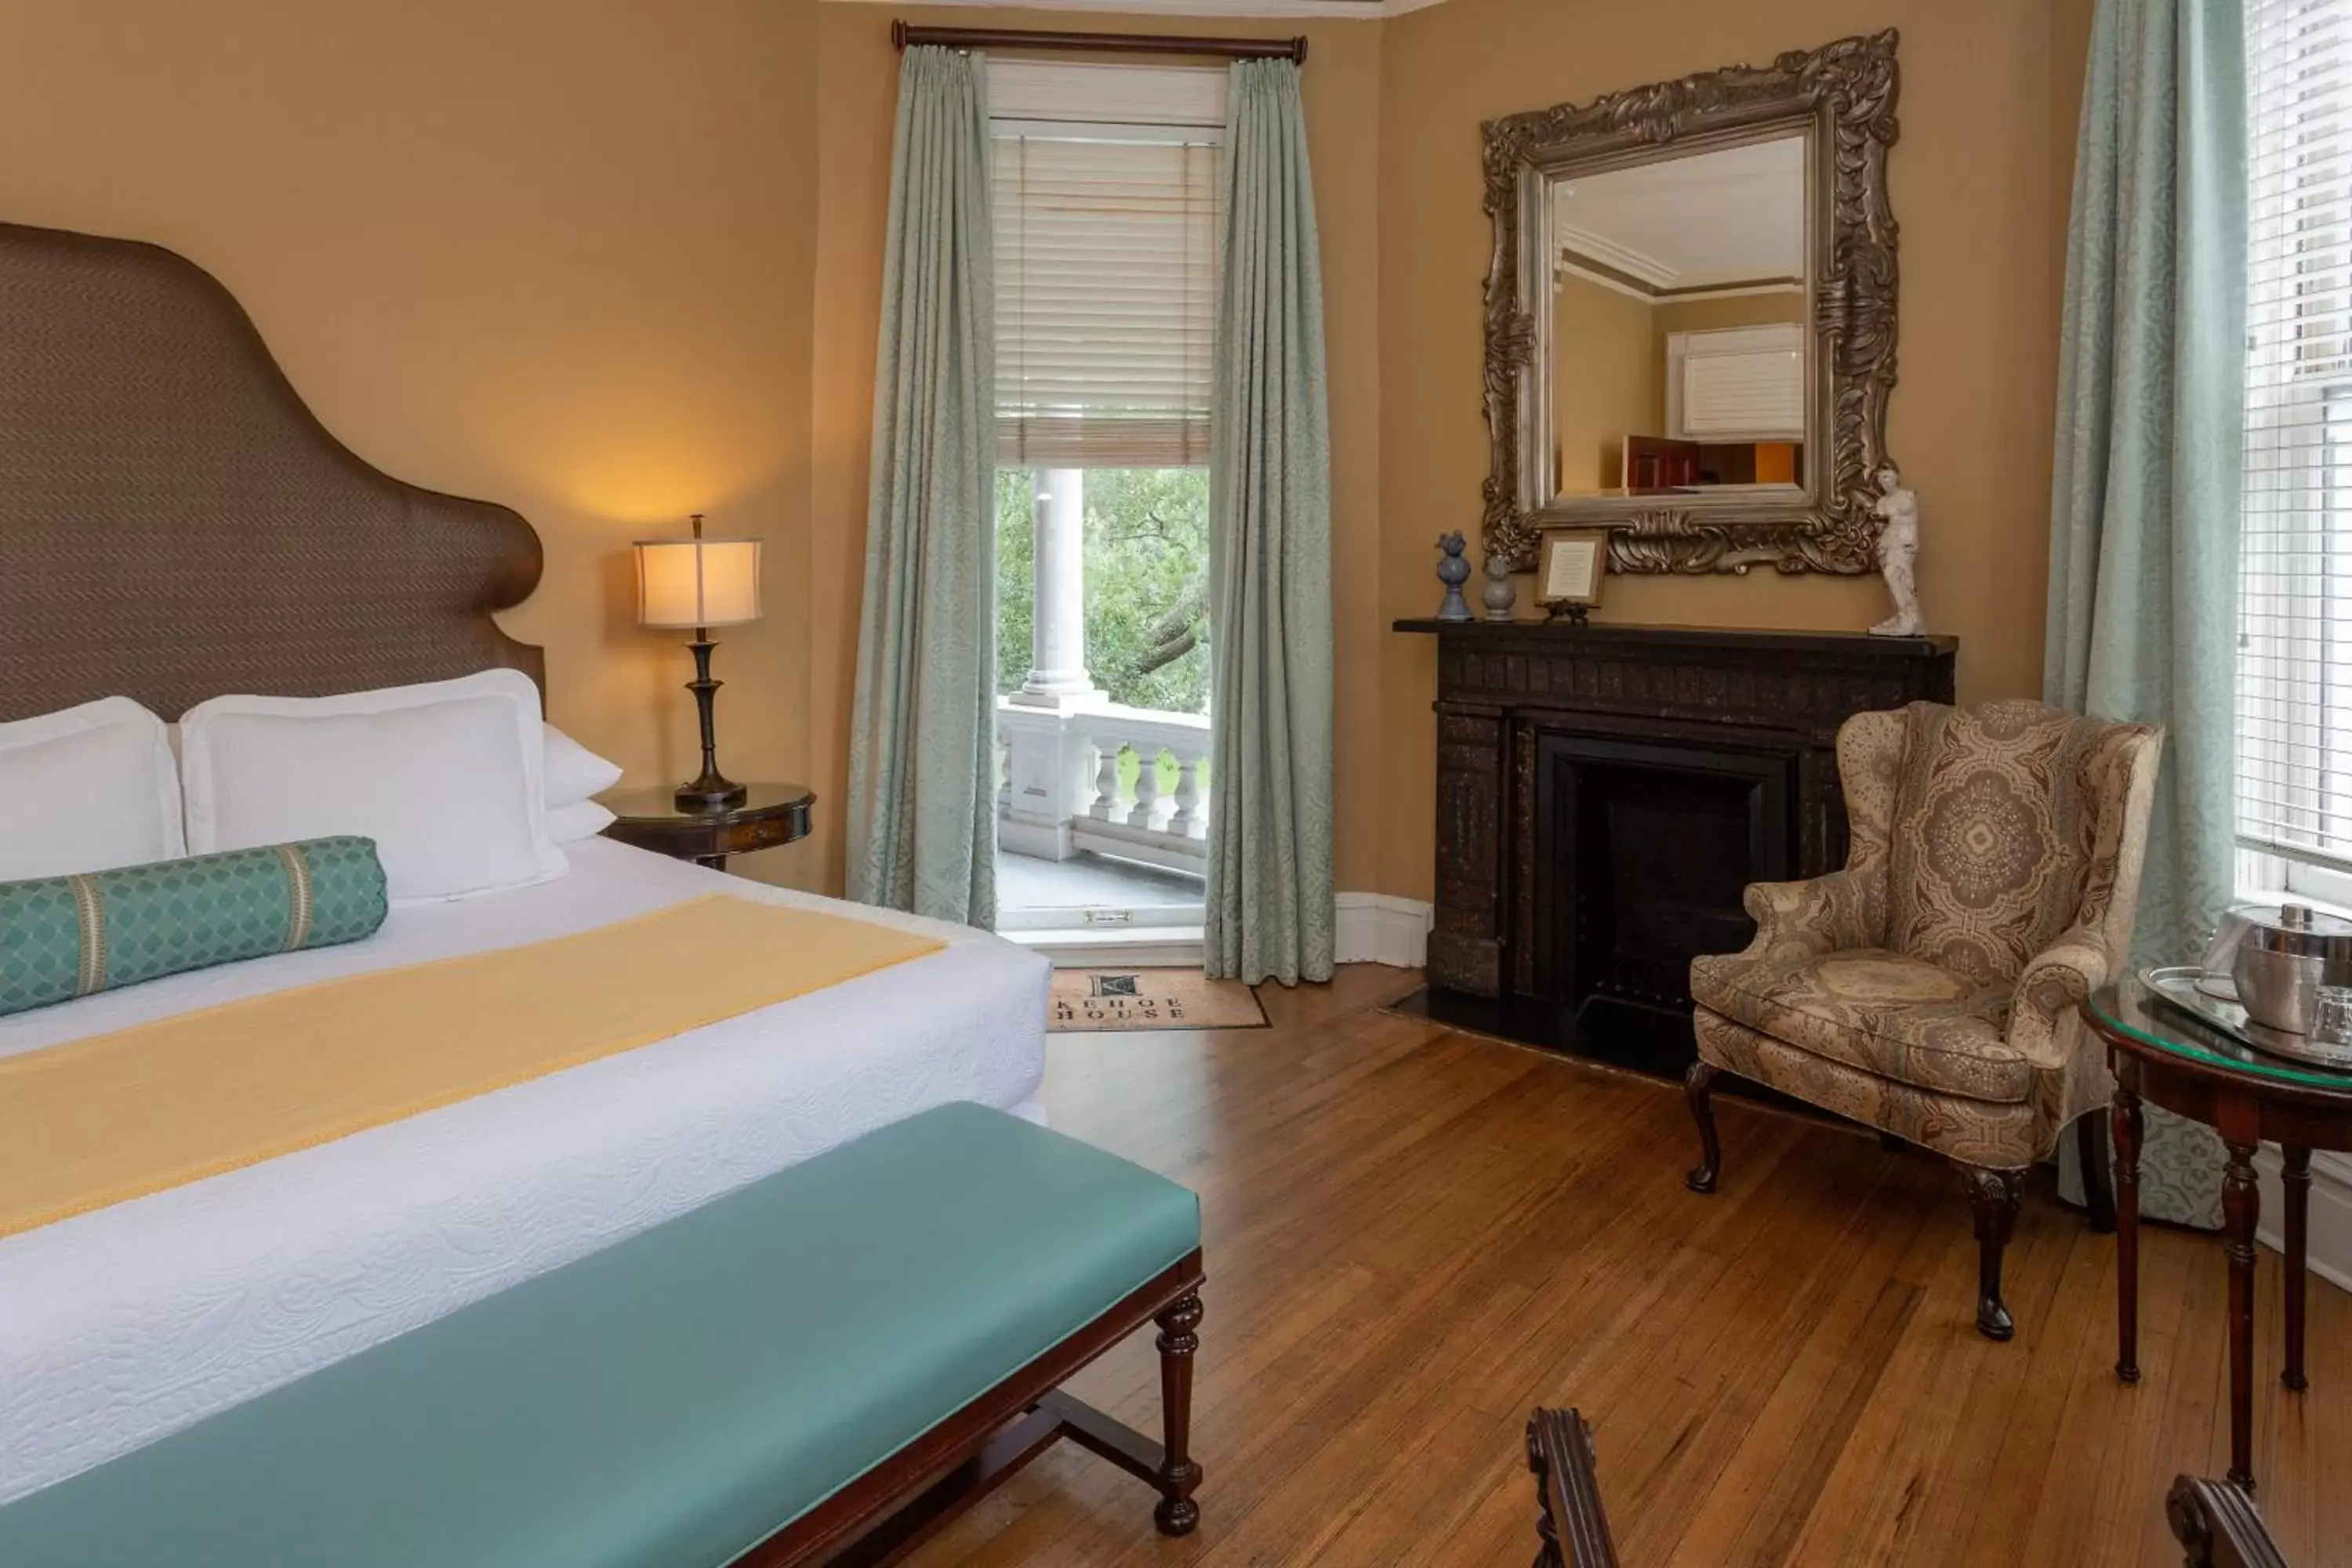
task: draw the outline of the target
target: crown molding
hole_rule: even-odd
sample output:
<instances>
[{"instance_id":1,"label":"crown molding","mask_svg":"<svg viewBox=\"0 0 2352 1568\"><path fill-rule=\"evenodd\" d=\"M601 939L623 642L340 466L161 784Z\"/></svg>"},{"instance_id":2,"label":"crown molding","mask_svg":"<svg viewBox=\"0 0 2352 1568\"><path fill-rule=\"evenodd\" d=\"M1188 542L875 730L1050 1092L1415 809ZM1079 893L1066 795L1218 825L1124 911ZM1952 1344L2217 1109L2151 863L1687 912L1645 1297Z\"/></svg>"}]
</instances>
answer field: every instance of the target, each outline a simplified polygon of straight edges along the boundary
<instances>
[{"instance_id":1,"label":"crown molding","mask_svg":"<svg viewBox=\"0 0 2352 1568\"><path fill-rule=\"evenodd\" d=\"M1193 16L1204 18L1311 18L1347 20L1381 20L1443 4L1445 0L822 0L828 4L911 4L958 5L978 8L1010 7L1070 12Z\"/></svg>"},{"instance_id":2,"label":"crown molding","mask_svg":"<svg viewBox=\"0 0 2352 1568\"><path fill-rule=\"evenodd\" d=\"M1555 220L1554 234L1564 265L1591 278L1596 275L1589 268L1575 266L1580 259L1648 286L1653 295L1672 289L1681 276L1675 268L1646 252L1619 243L1602 235ZM1639 296L1639 292L1604 276L1595 279Z\"/></svg>"}]
</instances>

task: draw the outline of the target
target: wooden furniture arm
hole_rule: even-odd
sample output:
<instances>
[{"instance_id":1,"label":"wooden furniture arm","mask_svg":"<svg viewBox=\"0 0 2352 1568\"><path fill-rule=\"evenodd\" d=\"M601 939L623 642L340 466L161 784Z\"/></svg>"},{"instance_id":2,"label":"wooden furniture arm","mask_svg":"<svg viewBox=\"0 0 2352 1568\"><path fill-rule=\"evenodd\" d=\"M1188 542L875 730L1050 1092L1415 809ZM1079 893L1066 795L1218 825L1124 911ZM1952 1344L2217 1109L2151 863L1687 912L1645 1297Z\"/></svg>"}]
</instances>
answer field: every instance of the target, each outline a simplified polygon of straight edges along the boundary
<instances>
[{"instance_id":1,"label":"wooden furniture arm","mask_svg":"<svg viewBox=\"0 0 2352 1568\"><path fill-rule=\"evenodd\" d=\"M2178 1477L2168 1497L2165 1510L2171 1531L2186 1550L2185 1568L2286 1568L2286 1562L2245 1492L2232 1483L2183 1475Z\"/></svg>"},{"instance_id":2,"label":"wooden furniture arm","mask_svg":"<svg viewBox=\"0 0 2352 1568\"><path fill-rule=\"evenodd\" d=\"M2117 961L2103 936L2092 926L2075 926L2027 963L2015 985L2008 1034L2009 1042L2037 1067L2061 1070L2086 1051L2095 1066L2098 1052L2095 1042L2084 1043L2079 1008L2092 992L2113 978Z\"/></svg>"},{"instance_id":3,"label":"wooden furniture arm","mask_svg":"<svg viewBox=\"0 0 2352 1568\"><path fill-rule=\"evenodd\" d=\"M1880 938L1867 884L1847 868L1808 880L1748 884L1743 893L1744 908L1758 923L1757 934L1741 957L1796 959L1816 956L1838 950L1874 946Z\"/></svg>"},{"instance_id":4,"label":"wooden furniture arm","mask_svg":"<svg viewBox=\"0 0 2352 1568\"><path fill-rule=\"evenodd\" d=\"M1527 1435L1528 1464L1538 1481L1539 1552L1535 1568L1620 1568L1599 1492L1591 1436L1579 1411L1537 1408L1529 1420Z\"/></svg>"}]
</instances>

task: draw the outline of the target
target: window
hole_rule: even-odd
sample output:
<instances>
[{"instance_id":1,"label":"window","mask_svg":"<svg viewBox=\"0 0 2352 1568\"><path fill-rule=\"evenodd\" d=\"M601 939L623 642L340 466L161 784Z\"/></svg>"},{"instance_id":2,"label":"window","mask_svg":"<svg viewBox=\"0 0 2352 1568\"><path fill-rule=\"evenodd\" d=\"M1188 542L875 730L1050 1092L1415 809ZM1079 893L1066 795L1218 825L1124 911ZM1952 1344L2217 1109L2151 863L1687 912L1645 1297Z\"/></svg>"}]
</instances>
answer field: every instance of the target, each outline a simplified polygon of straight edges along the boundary
<instances>
[{"instance_id":1,"label":"window","mask_svg":"<svg viewBox=\"0 0 2352 1568\"><path fill-rule=\"evenodd\" d=\"M1206 465L1216 286L1218 144L1223 139L1224 73L1191 68L991 60L989 75L994 162L999 460L1008 467L1142 468Z\"/></svg>"},{"instance_id":2,"label":"window","mask_svg":"<svg viewBox=\"0 0 2352 1568\"><path fill-rule=\"evenodd\" d=\"M2242 877L2250 887L2290 889L2325 898L2352 892L2352 0L2247 0L2250 136L2249 312L2239 612L2237 785Z\"/></svg>"},{"instance_id":3,"label":"window","mask_svg":"<svg viewBox=\"0 0 2352 1568\"><path fill-rule=\"evenodd\" d=\"M1052 593L1054 574L1081 568L1085 680L1117 705L1187 715L1206 710L1206 510L1226 71L1213 68L991 58L988 81L993 155L992 203L996 258L996 379L1000 693L1069 689L1067 658L1045 655L1070 646L1066 626L1079 617L1069 580ZM1039 497L1083 498L1052 523ZM1048 540L1055 527L1074 529L1075 539Z\"/></svg>"}]
</instances>

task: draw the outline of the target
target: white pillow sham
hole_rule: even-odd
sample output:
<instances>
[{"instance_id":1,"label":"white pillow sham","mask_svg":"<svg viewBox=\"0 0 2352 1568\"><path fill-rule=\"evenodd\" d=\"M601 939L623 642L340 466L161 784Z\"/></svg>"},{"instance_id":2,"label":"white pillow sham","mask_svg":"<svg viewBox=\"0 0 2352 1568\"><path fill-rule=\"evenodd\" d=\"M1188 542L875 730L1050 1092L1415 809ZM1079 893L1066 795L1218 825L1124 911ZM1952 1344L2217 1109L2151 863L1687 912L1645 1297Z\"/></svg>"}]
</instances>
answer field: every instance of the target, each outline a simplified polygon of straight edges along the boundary
<instances>
[{"instance_id":1,"label":"white pillow sham","mask_svg":"<svg viewBox=\"0 0 2352 1568\"><path fill-rule=\"evenodd\" d=\"M543 775L543 735L537 687L519 671L499 669L451 680L318 699L225 695L188 710L180 724L188 849L197 854L341 834L373 838L394 903L442 900L546 880L563 874L568 863L548 833Z\"/></svg>"},{"instance_id":2,"label":"white pillow sham","mask_svg":"<svg viewBox=\"0 0 2352 1568\"><path fill-rule=\"evenodd\" d=\"M559 846L594 837L616 819L614 812L594 800L583 800L562 805L551 805L546 813L550 837Z\"/></svg>"},{"instance_id":3,"label":"white pillow sham","mask_svg":"<svg viewBox=\"0 0 2352 1568\"><path fill-rule=\"evenodd\" d=\"M551 723L543 727L546 805L551 809L584 802L619 783L623 773L621 766L595 754Z\"/></svg>"},{"instance_id":4,"label":"white pillow sham","mask_svg":"<svg viewBox=\"0 0 2352 1568\"><path fill-rule=\"evenodd\" d=\"M117 696L0 726L0 882L100 870L179 858L186 854L177 775L163 720L131 699Z\"/></svg>"}]
</instances>

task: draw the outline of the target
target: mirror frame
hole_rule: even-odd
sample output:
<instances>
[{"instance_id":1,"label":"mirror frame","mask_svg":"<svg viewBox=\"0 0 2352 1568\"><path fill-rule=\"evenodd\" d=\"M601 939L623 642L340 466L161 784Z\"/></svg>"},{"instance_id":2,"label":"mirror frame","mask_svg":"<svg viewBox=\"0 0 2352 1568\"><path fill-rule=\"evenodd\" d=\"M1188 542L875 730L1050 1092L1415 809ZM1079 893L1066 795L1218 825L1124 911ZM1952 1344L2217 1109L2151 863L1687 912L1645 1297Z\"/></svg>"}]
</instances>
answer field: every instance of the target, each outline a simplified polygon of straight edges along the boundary
<instances>
[{"instance_id":1,"label":"mirror frame","mask_svg":"<svg viewBox=\"0 0 2352 1568\"><path fill-rule=\"evenodd\" d=\"M1886 194L1886 153L1897 137L1895 33L1893 28L1778 57L1768 68L1741 65L1484 123L1485 206L1494 224L1494 247L1486 286L1485 404L1492 452L1481 526L1485 549L1520 571L1534 569L1542 530L1567 527L1609 529L1613 573L1734 574L1768 562L1782 574L1876 572L1875 471L1885 461L1885 413L1896 379L1897 233ZM1751 492L1720 496L1540 499L1548 487L1551 181L1655 162L1662 148L1699 152L1773 139L1809 132L1807 240L1811 342L1805 486L1787 500L1759 500Z\"/></svg>"}]
</instances>

